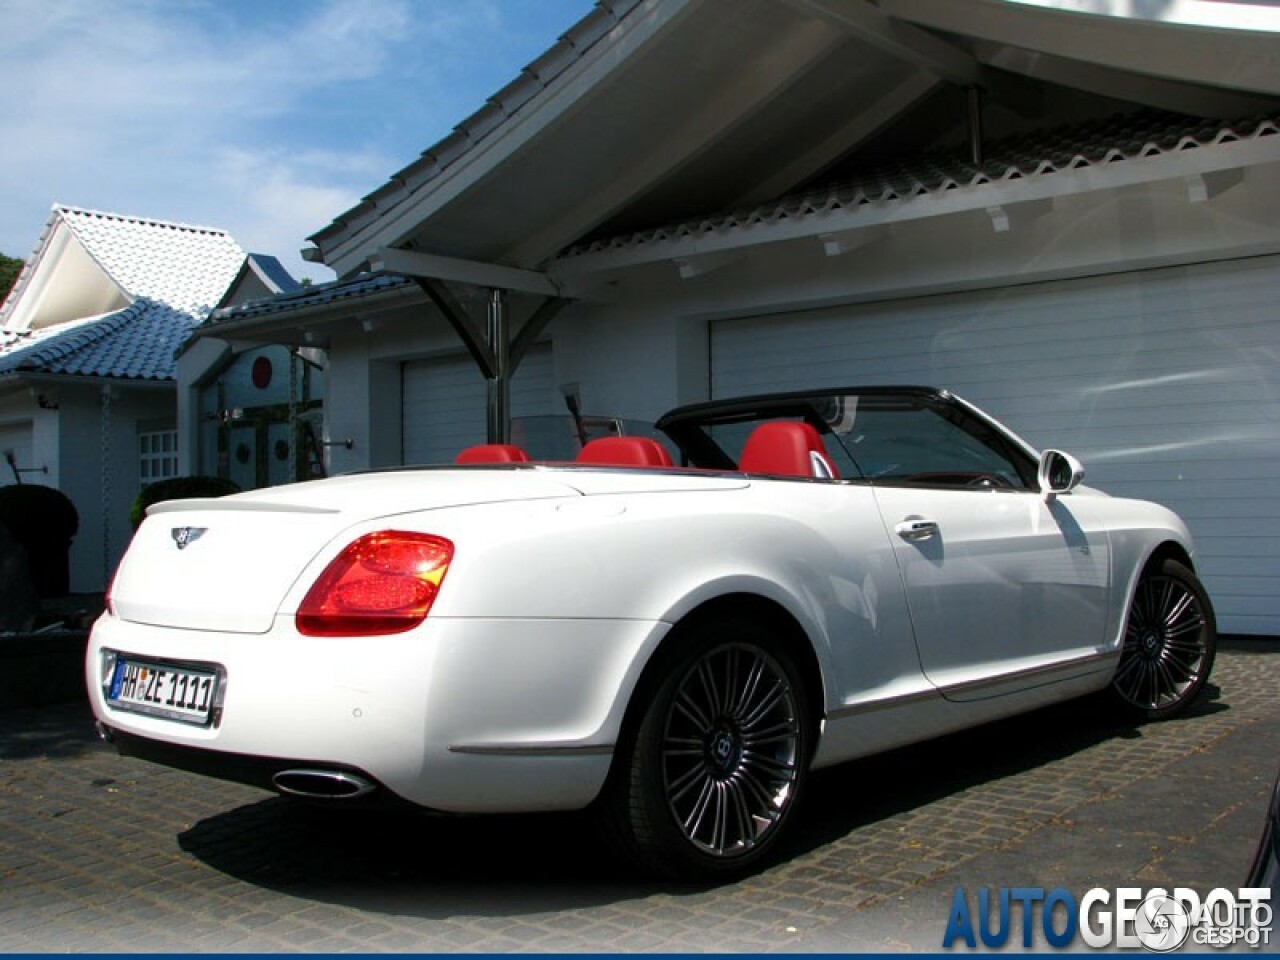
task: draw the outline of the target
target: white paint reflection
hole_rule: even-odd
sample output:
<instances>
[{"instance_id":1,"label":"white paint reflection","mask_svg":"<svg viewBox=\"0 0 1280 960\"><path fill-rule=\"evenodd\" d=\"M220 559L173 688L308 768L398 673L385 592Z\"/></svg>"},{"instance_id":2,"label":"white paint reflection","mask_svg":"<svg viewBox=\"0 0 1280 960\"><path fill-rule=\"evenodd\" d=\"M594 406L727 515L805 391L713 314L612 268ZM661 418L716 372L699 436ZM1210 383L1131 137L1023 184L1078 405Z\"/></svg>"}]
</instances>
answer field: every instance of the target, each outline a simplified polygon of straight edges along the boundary
<instances>
[{"instance_id":1,"label":"white paint reflection","mask_svg":"<svg viewBox=\"0 0 1280 960\"><path fill-rule=\"evenodd\" d=\"M1081 395L1101 395L1133 390L1143 390L1175 384L1181 384L1213 382L1232 382L1239 379L1239 369L1227 368L1210 368L1118 382L1104 382L1095 386L1081 389Z\"/></svg>"},{"instance_id":2,"label":"white paint reflection","mask_svg":"<svg viewBox=\"0 0 1280 960\"><path fill-rule=\"evenodd\" d=\"M1087 463L1111 462L1126 460L1144 460L1155 454L1174 453L1184 453L1189 450L1200 448L1263 442L1275 444L1279 436L1276 425L1268 424L1245 430L1220 431L1176 442L1094 450L1087 453Z\"/></svg>"}]
</instances>

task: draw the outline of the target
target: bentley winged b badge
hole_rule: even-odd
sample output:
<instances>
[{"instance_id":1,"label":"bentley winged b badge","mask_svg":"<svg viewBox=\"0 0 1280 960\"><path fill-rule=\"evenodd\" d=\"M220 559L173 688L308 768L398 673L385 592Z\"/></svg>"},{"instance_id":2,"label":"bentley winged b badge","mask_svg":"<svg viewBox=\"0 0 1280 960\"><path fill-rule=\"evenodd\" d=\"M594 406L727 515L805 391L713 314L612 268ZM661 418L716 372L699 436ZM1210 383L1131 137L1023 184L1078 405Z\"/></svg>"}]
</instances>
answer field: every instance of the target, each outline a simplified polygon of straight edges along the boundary
<instances>
[{"instance_id":1,"label":"bentley winged b badge","mask_svg":"<svg viewBox=\"0 0 1280 960\"><path fill-rule=\"evenodd\" d=\"M207 532L207 528L193 527L176 527L171 529L171 535L179 550L183 550L189 545L197 540Z\"/></svg>"}]
</instances>

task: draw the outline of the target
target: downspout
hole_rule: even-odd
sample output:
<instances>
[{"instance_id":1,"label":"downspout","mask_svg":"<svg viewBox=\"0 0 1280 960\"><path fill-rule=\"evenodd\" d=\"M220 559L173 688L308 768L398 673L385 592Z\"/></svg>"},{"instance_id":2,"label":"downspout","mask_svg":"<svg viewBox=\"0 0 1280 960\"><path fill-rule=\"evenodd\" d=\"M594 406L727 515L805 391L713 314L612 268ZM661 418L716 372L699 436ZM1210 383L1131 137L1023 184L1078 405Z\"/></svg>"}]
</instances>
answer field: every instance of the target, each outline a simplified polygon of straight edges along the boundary
<instances>
[{"instance_id":1,"label":"downspout","mask_svg":"<svg viewBox=\"0 0 1280 960\"><path fill-rule=\"evenodd\" d=\"M111 384L106 384L102 387L101 398L101 482L102 498L101 503L102 517L103 565L102 569L104 590L108 589L112 580L111 555L111 469L110 465L111 451L110 435L111 431Z\"/></svg>"}]
</instances>

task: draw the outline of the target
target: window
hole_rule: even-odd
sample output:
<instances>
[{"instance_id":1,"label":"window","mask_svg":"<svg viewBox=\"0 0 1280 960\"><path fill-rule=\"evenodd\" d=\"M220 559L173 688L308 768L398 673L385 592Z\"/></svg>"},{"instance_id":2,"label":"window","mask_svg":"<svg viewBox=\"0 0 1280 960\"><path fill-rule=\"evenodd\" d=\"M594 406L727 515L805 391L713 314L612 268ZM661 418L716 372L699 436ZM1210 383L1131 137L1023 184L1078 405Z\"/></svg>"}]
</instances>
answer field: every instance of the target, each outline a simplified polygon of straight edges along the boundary
<instances>
[{"instance_id":1,"label":"window","mask_svg":"<svg viewBox=\"0 0 1280 960\"><path fill-rule=\"evenodd\" d=\"M174 477L178 475L177 456L177 430L163 430L139 433L140 475L142 486L147 486L158 481Z\"/></svg>"},{"instance_id":2,"label":"window","mask_svg":"<svg viewBox=\"0 0 1280 960\"><path fill-rule=\"evenodd\" d=\"M820 433L828 457L844 480L868 480L879 484L1035 490L1037 462L991 422L948 395L918 388L869 388L863 392L778 395L694 406L665 417L658 426L677 443L687 464L712 469L734 470L747 440L757 426L766 421L804 421Z\"/></svg>"},{"instance_id":3,"label":"window","mask_svg":"<svg viewBox=\"0 0 1280 960\"><path fill-rule=\"evenodd\" d=\"M1026 489L1031 483L1003 436L985 423L954 405L890 398L861 399L855 409L850 405L847 421L836 429L841 443L865 477L882 482L984 488L988 487Z\"/></svg>"}]
</instances>

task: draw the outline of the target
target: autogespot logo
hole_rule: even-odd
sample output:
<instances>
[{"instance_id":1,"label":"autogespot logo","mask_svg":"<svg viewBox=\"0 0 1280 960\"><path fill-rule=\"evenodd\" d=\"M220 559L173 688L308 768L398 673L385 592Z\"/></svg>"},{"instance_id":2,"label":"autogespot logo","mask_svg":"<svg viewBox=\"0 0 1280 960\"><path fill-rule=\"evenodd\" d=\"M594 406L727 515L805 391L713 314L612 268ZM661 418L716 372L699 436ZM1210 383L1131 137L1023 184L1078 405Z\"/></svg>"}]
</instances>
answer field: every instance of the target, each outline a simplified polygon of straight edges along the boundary
<instances>
[{"instance_id":1,"label":"autogespot logo","mask_svg":"<svg viewBox=\"0 0 1280 960\"><path fill-rule=\"evenodd\" d=\"M1203 898L1191 889L1094 888L1078 899L1064 888L1005 887L979 889L973 899L963 887L955 890L942 943L944 950L958 947L1000 949L1012 942L1028 949L1042 942L1053 948L1142 949L1157 953L1171 952L1190 942L1194 948L1242 947L1258 949L1269 946L1273 916L1268 888L1215 889Z\"/></svg>"}]
</instances>

